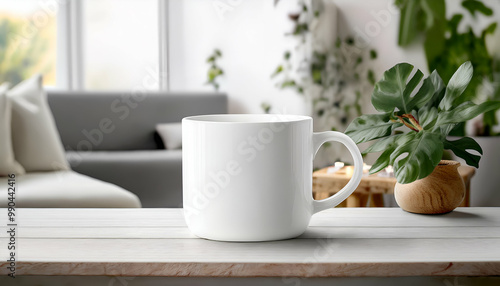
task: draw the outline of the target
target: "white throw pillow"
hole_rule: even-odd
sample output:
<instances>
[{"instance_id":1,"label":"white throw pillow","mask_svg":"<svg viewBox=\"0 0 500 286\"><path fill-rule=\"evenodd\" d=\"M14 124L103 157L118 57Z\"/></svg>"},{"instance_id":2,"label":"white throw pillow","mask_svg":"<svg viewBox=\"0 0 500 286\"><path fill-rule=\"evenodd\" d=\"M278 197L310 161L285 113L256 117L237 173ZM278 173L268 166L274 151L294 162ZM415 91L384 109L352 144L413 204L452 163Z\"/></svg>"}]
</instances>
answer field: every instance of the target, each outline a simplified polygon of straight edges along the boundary
<instances>
[{"instance_id":1,"label":"white throw pillow","mask_svg":"<svg viewBox=\"0 0 500 286\"><path fill-rule=\"evenodd\" d=\"M12 147L11 124L11 106L10 101L6 95L9 85L5 83L0 86L0 177L8 175L13 173L19 175L24 174L25 172L24 168L15 160L14 156L14 152Z\"/></svg>"},{"instance_id":2,"label":"white throw pillow","mask_svg":"<svg viewBox=\"0 0 500 286\"><path fill-rule=\"evenodd\" d=\"M182 123L167 123L163 124L156 124L156 130L161 137L166 149L172 150L173 149L181 149L182 145Z\"/></svg>"},{"instance_id":3,"label":"white throw pillow","mask_svg":"<svg viewBox=\"0 0 500 286\"><path fill-rule=\"evenodd\" d=\"M42 171L68 170L69 166L65 156L65 152L50 109L48 105L46 94L42 86L42 75L36 75L20 83L6 93L12 102L12 140L15 157L27 172Z\"/></svg>"}]
</instances>

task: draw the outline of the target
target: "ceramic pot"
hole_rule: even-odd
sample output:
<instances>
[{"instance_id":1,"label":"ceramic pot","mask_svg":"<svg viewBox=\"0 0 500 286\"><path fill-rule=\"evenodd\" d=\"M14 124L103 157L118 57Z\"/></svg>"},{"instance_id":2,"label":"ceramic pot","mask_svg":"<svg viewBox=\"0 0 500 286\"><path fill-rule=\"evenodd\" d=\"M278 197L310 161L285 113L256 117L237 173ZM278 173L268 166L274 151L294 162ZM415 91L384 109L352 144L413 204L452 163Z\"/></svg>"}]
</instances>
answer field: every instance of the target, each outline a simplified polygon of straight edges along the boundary
<instances>
[{"instance_id":1,"label":"ceramic pot","mask_svg":"<svg viewBox=\"0 0 500 286\"><path fill-rule=\"evenodd\" d=\"M394 192L396 201L403 210L414 213L429 214L437 214L450 212L460 205L465 196L465 186L458 170L460 163L455 161L442 160L430 175L424 178L408 184L404 184L396 183Z\"/></svg>"}]
</instances>

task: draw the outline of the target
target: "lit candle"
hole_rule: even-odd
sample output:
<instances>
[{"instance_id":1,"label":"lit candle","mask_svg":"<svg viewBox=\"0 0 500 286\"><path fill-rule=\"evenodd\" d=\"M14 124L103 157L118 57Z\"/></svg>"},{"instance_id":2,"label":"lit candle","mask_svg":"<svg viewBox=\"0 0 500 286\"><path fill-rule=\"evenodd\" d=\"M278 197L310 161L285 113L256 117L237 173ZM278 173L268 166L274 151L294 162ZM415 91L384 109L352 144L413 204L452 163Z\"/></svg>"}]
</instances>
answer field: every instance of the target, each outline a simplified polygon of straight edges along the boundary
<instances>
[{"instance_id":1,"label":"lit candle","mask_svg":"<svg viewBox=\"0 0 500 286\"><path fill-rule=\"evenodd\" d=\"M370 169L372 166L365 163L363 163L363 173L368 173Z\"/></svg>"},{"instance_id":2,"label":"lit candle","mask_svg":"<svg viewBox=\"0 0 500 286\"><path fill-rule=\"evenodd\" d=\"M354 166L347 166L345 170L345 172L346 176L351 177L352 177L354 170Z\"/></svg>"},{"instance_id":3,"label":"lit candle","mask_svg":"<svg viewBox=\"0 0 500 286\"><path fill-rule=\"evenodd\" d=\"M389 174L393 174L394 172L393 167L391 166L389 166L385 168L385 171Z\"/></svg>"},{"instance_id":4,"label":"lit candle","mask_svg":"<svg viewBox=\"0 0 500 286\"><path fill-rule=\"evenodd\" d=\"M340 170L340 169L344 167L344 162L335 162L334 166L333 167L329 167L327 170L327 172L328 174L335 173Z\"/></svg>"},{"instance_id":5,"label":"lit candle","mask_svg":"<svg viewBox=\"0 0 500 286\"><path fill-rule=\"evenodd\" d=\"M392 166L387 166L389 167L386 167L383 171L378 174L378 176L383 177L394 177L394 170Z\"/></svg>"}]
</instances>

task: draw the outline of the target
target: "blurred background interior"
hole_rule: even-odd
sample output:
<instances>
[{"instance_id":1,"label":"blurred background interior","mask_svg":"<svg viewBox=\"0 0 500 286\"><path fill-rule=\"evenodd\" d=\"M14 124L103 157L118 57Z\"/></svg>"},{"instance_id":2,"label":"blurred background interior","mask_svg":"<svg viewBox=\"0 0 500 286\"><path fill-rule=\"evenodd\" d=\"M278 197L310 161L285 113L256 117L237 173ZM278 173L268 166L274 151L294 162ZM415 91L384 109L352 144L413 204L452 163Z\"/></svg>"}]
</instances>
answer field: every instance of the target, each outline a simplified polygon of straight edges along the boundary
<instances>
[{"instance_id":1,"label":"blurred background interior","mask_svg":"<svg viewBox=\"0 0 500 286\"><path fill-rule=\"evenodd\" d=\"M369 101L373 87L385 70L400 62L410 62L426 74L436 69L446 82L464 61L471 61L474 67L474 78L466 91L467 97L478 103L500 98L500 2L495 0L435 0L295 0L291 1L265 0L248 1L238 0L26 0L20 1L0 0L0 84L8 82L10 90L4 89L12 110L0 105L0 118L4 121L0 143L13 148L0 148L0 158L17 162L21 167L0 168L0 190L6 191L7 173L16 172L20 191L17 204L22 207L182 207L182 148L180 122L184 116L213 113L283 113L313 116L315 131L335 130L343 132L351 120L362 114L375 112ZM500 112L494 110L456 129L454 134L473 136L483 148L484 156L471 181L469 206L500 206L499 176L500 164ZM348 164L351 159L339 144L323 146L315 160L315 168L321 169L335 164L338 168L325 169L332 174ZM396 206L391 194L359 202L363 206ZM371 165L375 159L367 155L365 163ZM8 195L2 195L0 202L6 204ZM384 175L390 177L390 169Z\"/></svg>"}]
</instances>

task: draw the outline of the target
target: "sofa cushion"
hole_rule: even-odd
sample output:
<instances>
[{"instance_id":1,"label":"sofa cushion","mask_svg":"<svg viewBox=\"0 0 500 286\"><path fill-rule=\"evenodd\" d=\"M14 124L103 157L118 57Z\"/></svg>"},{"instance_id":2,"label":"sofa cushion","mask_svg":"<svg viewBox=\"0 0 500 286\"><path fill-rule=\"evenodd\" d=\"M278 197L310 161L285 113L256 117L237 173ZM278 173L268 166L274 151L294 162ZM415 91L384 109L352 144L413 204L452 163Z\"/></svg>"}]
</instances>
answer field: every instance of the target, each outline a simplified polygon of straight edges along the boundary
<instances>
[{"instance_id":1,"label":"sofa cushion","mask_svg":"<svg viewBox=\"0 0 500 286\"><path fill-rule=\"evenodd\" d=\"M137 196L115 185L97 180L81 174L71 171L59 171L55 172L38 172L17 176L16 181L16 198L15 202L17 207L32 208L137 208L141 207L141 203ZM7 189L7 178L0 178L0 207L6 207L8 202Z\"/></svg>"},{"instance_id":2,"label":"sofa cushion","mask_svg":"<svg viewBox=\"0 0 500 286\"><path fill-rule=\"evenodd\" d=\"M161 138L165 148L169 150L181 149L182 145L182 125L179 121L179 123L165 123L156 125L156 130Z\"/></svg>"},{"instance_id":3,"label":"sofa cushion","mask_svg":"<svg viewBox=\"0 0 500 286\"><path fill-rule=\"evenodd\" d=\"M0 85L0 177L5 176L11 173L20 175L25 173L24 168L15 160L13 148L12 144L11 127L11 106L10 101L5 94L7 90L9 85L6 83Z\"/></svg>"},{"instance_id":4,"label":"sofa cushion","mask_svg":"<svg viewBox=\"0 0 500 286\"><path fill-rule=\"evenodd\" d=\"M42 85L42 76L38 74L20 83L6 93L12 102L12 141L16 160L23 166L26 172L69 170L69 166L66 160L63 146L52 114L47 102L47 97Z\"/></svg>"},{"instance_id":5,"label":"sofa cushion","mask_svg":"<svg viewBox=\"0 0 500 286\"><path fill-rule=\"evenodd\" d=\"M143 150L141 151L106 151L84 152L67 152L67 157L74 171L108 182L115 184L132 192L140 198L143 207L182 207L182 150Z\"/></svg>"}]
</instances>

